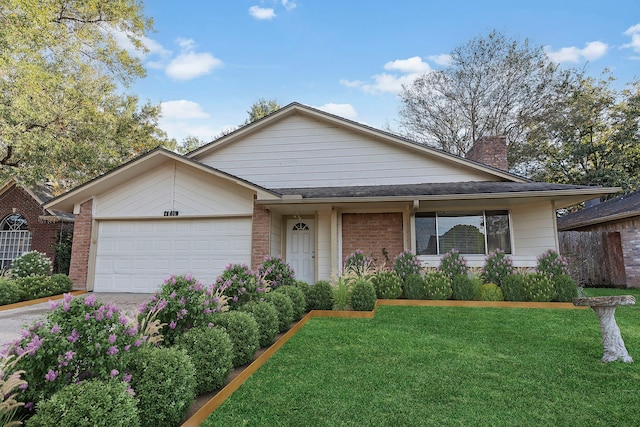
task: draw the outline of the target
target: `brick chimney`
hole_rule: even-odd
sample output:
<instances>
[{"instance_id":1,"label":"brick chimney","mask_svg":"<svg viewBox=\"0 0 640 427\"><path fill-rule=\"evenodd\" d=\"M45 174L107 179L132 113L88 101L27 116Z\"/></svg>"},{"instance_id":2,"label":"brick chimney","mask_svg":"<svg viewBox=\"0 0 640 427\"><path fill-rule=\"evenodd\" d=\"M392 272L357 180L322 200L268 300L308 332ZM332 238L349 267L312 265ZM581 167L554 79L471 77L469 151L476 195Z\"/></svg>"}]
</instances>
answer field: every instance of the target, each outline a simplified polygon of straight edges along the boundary
<instances>
[{"instance_id":1,"label":"brick chimney","mask_svg":"<svg viewBox=\"0 0 640 427\"><path fill-rule=\"evenodd\" d=\"M507 171L508 169L507 151L506 140L506 136L484 136L475 141L470 150L466 153L465 158L499 169Z\"/></svg>"}]
</instances>

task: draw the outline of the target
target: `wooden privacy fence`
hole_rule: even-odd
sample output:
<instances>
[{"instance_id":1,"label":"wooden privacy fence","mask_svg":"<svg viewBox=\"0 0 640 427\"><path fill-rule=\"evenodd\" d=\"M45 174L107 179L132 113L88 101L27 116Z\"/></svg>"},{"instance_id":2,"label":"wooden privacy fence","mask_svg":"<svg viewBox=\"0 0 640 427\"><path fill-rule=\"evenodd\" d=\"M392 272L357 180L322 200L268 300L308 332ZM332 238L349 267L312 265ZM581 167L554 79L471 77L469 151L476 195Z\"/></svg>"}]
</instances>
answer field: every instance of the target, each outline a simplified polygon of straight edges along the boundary
<instances>
[{"instance_id":1,"label":"wooden privacy fence","mask_svg":"<svg viewBox=\"0 0 640 427\"><path fill-rule=\"evenodd\" d=\"M601 286L610 287L626 287L626 279L620 232L582 231L565 231L559 233L559 239L560 253L569 260L569 267L573 278L580 286L591 287Z\"/></svg>"}]
</instances>

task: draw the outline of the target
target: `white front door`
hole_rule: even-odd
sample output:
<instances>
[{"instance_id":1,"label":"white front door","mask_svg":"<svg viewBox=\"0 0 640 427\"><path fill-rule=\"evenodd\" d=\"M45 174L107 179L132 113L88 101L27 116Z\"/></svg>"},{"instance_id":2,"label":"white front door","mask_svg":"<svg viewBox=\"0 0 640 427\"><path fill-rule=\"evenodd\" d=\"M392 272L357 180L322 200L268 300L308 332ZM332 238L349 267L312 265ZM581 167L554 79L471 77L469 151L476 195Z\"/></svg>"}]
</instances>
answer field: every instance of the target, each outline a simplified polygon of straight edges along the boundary
<instances>
[{"instance_id":1,"label":"white front door","mask_svg":"<svg viewBox=\"0 0 640 427\"><path fill-rule=\"evenodd\" d=\"M313 219L288 219L286 226L286 236L287 240L286 253L286 261L293 269L297 280L301 280L313 285L315 281L315 258L314 227L315 223Z\"/></svg>"}]
</instances>

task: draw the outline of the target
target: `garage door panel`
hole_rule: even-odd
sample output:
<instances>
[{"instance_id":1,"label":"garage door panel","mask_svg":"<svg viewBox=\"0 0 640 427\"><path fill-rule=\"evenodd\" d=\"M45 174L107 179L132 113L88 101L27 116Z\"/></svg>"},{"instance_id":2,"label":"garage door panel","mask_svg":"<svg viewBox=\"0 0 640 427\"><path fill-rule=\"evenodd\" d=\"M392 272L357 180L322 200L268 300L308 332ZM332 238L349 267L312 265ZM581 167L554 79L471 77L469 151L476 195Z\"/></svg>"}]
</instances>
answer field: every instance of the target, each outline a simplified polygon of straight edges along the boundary
<instances>
[{"instance_id":1,"label":"garage door panel","mask_svg":"<svg viewBox=\"0 0 640 427\"><path fill-rule=\"evenodd\" d=\"M165 279L172 275L189 274L204 283L212 283L229 263L250 263L251 218L234 218L234 219L137 221L101 221L98 225L99 229L94 286L95 292L153 292L159 288Z\"/></svg>"}]
</instances>

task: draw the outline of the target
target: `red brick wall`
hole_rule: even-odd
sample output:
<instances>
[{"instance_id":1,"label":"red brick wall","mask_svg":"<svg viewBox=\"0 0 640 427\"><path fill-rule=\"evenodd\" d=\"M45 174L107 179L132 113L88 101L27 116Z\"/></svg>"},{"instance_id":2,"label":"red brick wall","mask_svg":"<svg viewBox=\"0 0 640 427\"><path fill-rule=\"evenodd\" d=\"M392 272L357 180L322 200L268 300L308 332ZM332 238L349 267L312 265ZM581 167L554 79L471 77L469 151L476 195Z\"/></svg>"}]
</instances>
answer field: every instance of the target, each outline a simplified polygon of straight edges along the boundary
<instances>
[{"instance_id":1,"label":"red brick wall","mask_svg":"<svg viewBox=\"0 0 640 427\"><path fill-rule=\"evenodd\" d=\"M13 186L0 196L0 221L9 215L13 214L14 207L17 213L21 214L27 221L28 229L32 234L32 242L31 249L44 253L53 261L55 256L52 246L56 239L56 235L62 225L59 223L46 223L39 220L39 216L46 213L34 198L21 188L17 186Z\"/></svg>"},{"instance_id":2,"label":"red brick wall","mask_svg":"<svg viewBox=\"0 0 640 427\"><path fill-rule=\"evenodd\" d=\"M92 221L92 216L93 198L81 204L80 212L75 219L74 232L69 276L73 282L73 289L86 289L87 283L89 256L93 219Z\"/></svg>"},{"instance_id":3,"label":"red brick wall","mask_svg":"<svg viewBox=\"0 0 640 427\"><path fill-rule=\"evenodd\" d=\"M356 250L362 250L366 256L371 256L380 263L384 262L383 248L387 251L389 259L392 263L395 257L404 250L403 227L403 213L344 213L342 217L342 260L344 264L345 258Z\"/></svg>"},{"instance_id":4,"label":"red brick wall","mask_svg":"<svg viewBox=\"0 0 640 427\"><path fill-rule=\"evenodd\" d=\"M254 269L263 261L265 257L270 255L270 212L266 207L259 206L254 203L254 207L252 221L251 268Z\"/></svg>"},{"instance_id":5,"label":"red brick wall","mask_svg":"<svg viewBox=\"0 0 640 427\"><path fill-rule=\"evenodd\" d=\"M506 136L493 136L489 137L482 137L477 140L466 154L465 158L499 169L507 171L508 166L506 140Z\"/></svg>"}]
</instances>

